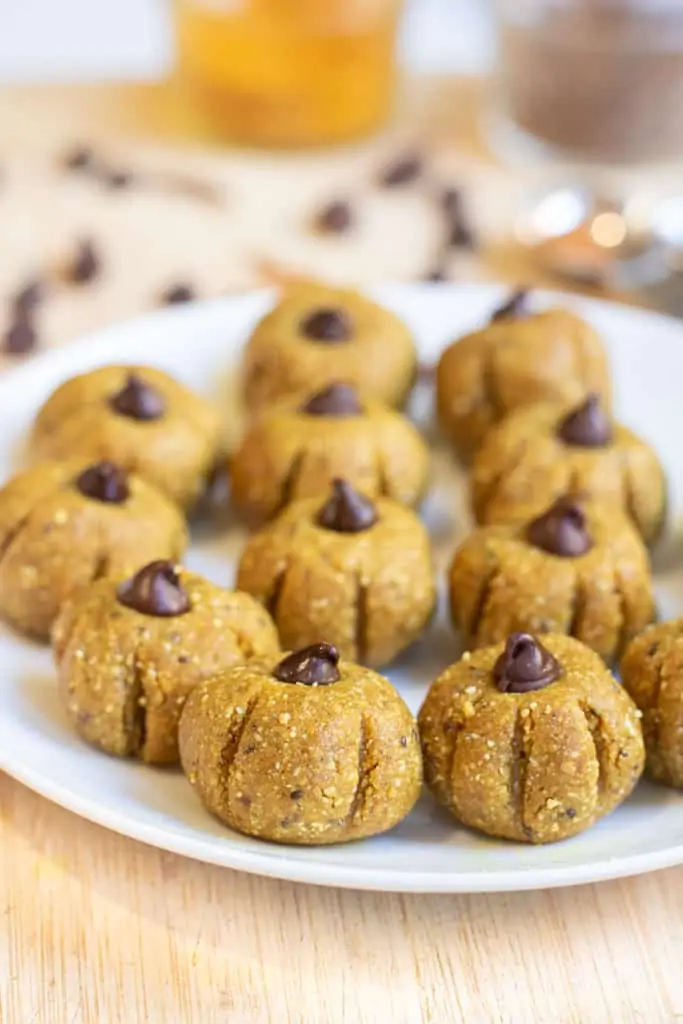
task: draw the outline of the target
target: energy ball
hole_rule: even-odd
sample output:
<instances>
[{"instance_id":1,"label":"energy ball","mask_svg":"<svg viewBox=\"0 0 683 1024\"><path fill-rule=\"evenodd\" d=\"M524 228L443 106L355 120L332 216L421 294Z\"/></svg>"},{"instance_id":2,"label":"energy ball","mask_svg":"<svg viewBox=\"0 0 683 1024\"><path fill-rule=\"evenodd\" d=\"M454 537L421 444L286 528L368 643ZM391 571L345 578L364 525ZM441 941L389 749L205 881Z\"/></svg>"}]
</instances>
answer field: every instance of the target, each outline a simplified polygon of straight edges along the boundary
<instances>
[{"instance_id":1,"label":"energy ball","mask_svg":"<svg viewBox=\"0 0 683 1024\"><path fill-rule=\"evenodd\" d=\"M339 381L308 397L289 398L265 410L253 421L230 463L233 501L241 514L251 525L259 525L274 516L294 500L326 494L332 478L343 476L355 487L372 497L385 496L409 506L418 505L427 487L430 457L422 438L411 422L393 410L367 399L361 400L355 388Z\"/></svg>"},{"instance_id":2,"label":"energy ball","mask_svg":"<svg viewBox=\"0 0 683 1024\"><path fill-rule=\"evenodd\" d=\"M418 717L426 783L436 799L462 824L496 837L534 844L554 842L582 832L614 809L632 792L644 768L644 746L637 707L595 653L571 637L551 633L540 638L524 633L514 633L503 643L467 653L432 684Z\"/></svg>"},{"instance_id":3,"label":"energy ball","mask_svg":"<svg viewBox=\"0 0 683 1024\"><path fill-rule=\"evenodd\" d=\"M416 378L417 359L414 341L408 328L397 316L356 291L314 283L304 283L291 287L273 310L266 315L256 327L246 346L243 379L246 404L253 411L281 398L321 389L338 380L351 382L362 395L392 406L403 406Z\"/></svg>"},{"instance_id":4,"label":"energy ball","mask_svg":"<svg viewBox=\"0 0 683 1024\"><path fill-rule=\"evenodd\" d=\"M398 824L414 806L421 790L422 768L417 729L410 711L388 680L370 670L340 658L335 647L324 641L279 659L272 658L235 668L196 688L185 705L179 729L181 762L185 773L207 810L233 829L251 836L279 843L313 845L341 843L378 834Z\"/></svg>"},{"instance_id":5,"label":"energy ball","mask_svg":"<svg viewBox=\"0 0 683 1024\"><path fill-rule=\"evenodd\" d=\"M534 312L525 293L518 293L494 314L489 325L456 341L441 354L436 375L438 417L445 435L462 458L469 461L491 427L513 411L543 401L575 405L590 392L597 392L605 403L609 404L610 390L608 359L600 337L588 323L568 310L557 308Z\"/></svg>"},{"instance_id":6,"label":"energy ball","mask_svg":"<svg viewBox=\"0 0 683 1024\"><path fill-rule=\"evenodd\" d=\"M451 618L469 649L498 643L514 631L564 633L578 638L611 664L620 656L628 642L655 618L655 608L648 555L642 540L625 514L611 506L563 497L537 517L520 525L493 525L476 528L456 551L449 573Z\"/></svg>"},{"instance_id":7,"label":"energy ball","mask_svg":"<svg viewBox=\"0 0 683 1024\"><path fill-rule=\"evenodd\" d=\"M475 516L479 523L519 522L538 514L563 495L591 498L624 510L647 544L654 542L663 527L666 509L666 480L658 457L649 445L610 417L594 393L577 406L541 404L516 412L490 431L475 458L472 469L472 499Z\"/></svg>"},{"instance_id":8,"label":"energy ball","mask_svg":"<svg viewBox=\"0 0 683 1024\"><path fill-rule=\"evenodd\" d=\"M39 457L58 458L111 459L129 472L135 472L155 485L185 509L191 509L204 493L207 481L223 449L222 431L218 414L210 404L161 370L143 366L106 366L72 378L61 385L47 400L36 417L31 440L32 449Z\"/></svg>"},{"instance_id":9,"label":"energy ball","mask_svg":"<svg viewBox=\"0 0 683 1024\"><path fill-rule=\"evenodd\" d=\"M101 579L64 607L53 629L53 647L64 704L75 729L87 742L116 757L136 757L149 764L170 764L178 761L177 727L180 714L187 696L195 686L221 671L254 658L275 657L279 650L277 633L266 611L248 595L223 589L205 579L166 560L152 561L124 582Z\"/></svg>"},{"instance_id":10,"label":"energy ball","mask_svg":"<svg viewBox=\"0 0 683 1024\"><path fill-rule=\"evenodd\" d=\"M151 558L181 558L188 541L184 517L167 496L145 480L106 460L84 465L83 459L44 462L13 477L0 491L0 615L18 630L46 640L62 604L95 580L106 576L123 577Z\"/></svg>"},{"instance_id":11,"label":"energy ball","mask_svg":"<svg viewBox=\"0 0 683 1024\"><path fill-rule=\"evenodd\" d=\"M373 501L356 491L346 480L336 479L327 497L297 501L248 541L239 564L237 586L260 600L269 610L277 626L284 649L303 647L324 635L337 646L345 658L377 667L389 662L417 638L429 623L436 601L430 545L427 531L413 512L384 497Z\"/></svg>"}]
</instances>

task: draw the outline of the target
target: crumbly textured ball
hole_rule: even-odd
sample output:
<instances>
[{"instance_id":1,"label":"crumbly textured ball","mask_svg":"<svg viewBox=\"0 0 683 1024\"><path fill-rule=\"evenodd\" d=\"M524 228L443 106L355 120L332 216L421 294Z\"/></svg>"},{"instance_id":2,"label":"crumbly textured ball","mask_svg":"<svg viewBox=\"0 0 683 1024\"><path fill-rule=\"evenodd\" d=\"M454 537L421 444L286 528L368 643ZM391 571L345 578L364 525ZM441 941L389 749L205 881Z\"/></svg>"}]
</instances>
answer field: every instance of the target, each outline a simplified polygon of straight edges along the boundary
<instances>
[{"instance_id":1,"label":"crumbly textured ball","mask_svg":"<svg viewBox=\"0 0 683 1024\"><path fill-rule=\"evenodd\" d=\"M321 498L302 500L288 507L278 518L248 540L238 568L238 586L258 598L272 612L284 648L297 648L326 636L347 659L377 666L388 663L420 635L431 617L436 601L430 545L426 530L413 512L388 499L376 499L377 522L369 529L351 534L323 528L317 522Z\"/></svg>"},{"instance_id":2,"label":"crumbly textured ball","mask_svg":"<svg viewBox=\"0 0 683 1024\"><path fill-rule=\"evenodd\" d=\"M355 291L314 283L303 283L291 287L277 305L256 327L246 347L244 359L244 392L248 408L257 409L285 396L319 389L336 380L343 380L355 385L361 394L375 398L389 405L402 406L414 383L417 363L414 341L407 327L397 316ZM336 323L328 317L320 318L319 313L337 314Z\"/></svg>"},{"instance_id":3,"label":"crumbly textured ball","mask_svg":"<svg viewBox=\"0 0 683 1024\"><path fill-rule=\"evenodd\" d=\"M134 474L127 477L128 496L121 503L93 499L81 493L76 483L85 466L82 460L41 463L11 479L0 491L0 615L18 629L45 640L62 604L94 580L104 576L124 576L151 558L179 559L187 547L187 533L184 519L175 505L153 486Z\"/></svg>"},{"instance_id":4,"label":"crumbly textured ball","mask_svg":"<svg viewBox=\"0 0 683 1024\"><path fill-rule=\"evenodd\" d=\"M573 411L570 405L540 404L513 414L490 431L474 459L472 470L472 500L475 517L479 523L521 522L538 514L554 500L565 494L588 497L619 507L628 515L647 543L653 542L661 531L666 511L666 480L657 456L650 446L624 426L611 421L612 438L605 446L584 447L568 444L559 436L560 423Z\"/></svg>"},{"instance_id":5,"label":"crumbly textured ball","mask_svg":"<svg viewBox=\"0 0 683 1024\"><path fill-rule=\"evenodd\" d=\"M651 626L629 644L621 663L621 675L624 687L642 712L642 722L647 754L647 772L656 781L683 789L683 619L679 619Z\"/></svg>"},{"instance_id":6,"label":"crumbly textured ball","mask_svg":"<svg viewBox=\"0 0 683 1024\"><path fill-rule=\"evenodd\" d=\"M436 799L462 823L491 835L524 842L548 843L577 834L617 807L630 794L642 772L645 755L637 708L597 655L572 637L547 634L541 642L561 665L562 677L539 690L526 693L500 692L492 672L505 647L501 644L465 654L461 660L446 670L432 685L418 717L423 752L425 780Z\"/></svg>"},{"instance_id":7,"label":"crumbly textured ball","mask_svg":"<svg viewBox=\"0 0 683 1024\"><path fill-rule=\"evenodd\" d=\"M31 442L33 451L40 457L58 458L111 459L129 471L137 473L156 485L184 508L191 508L203 494L207 479L223 448L221 425L217 412L203 399L165 373L151 366L105 366L67 380L48 399L36 417ZM118 412L115 399L124 392L124 400L118 402Z\"/></svg>"},{"instance_id":8,"label":"crumbly textured ball","mask_svg":"<svg viewBox=\"0 0 683 1024\"><path fill-rule=\"evenodd\" d=\"M443 352L438 364L436 378L438 416L443 430L462 458L470 459L489 429L512 411L542 401L575 403L591 391L599 392L608 404L610 392L608 360L601 339L587 323L571 312L558 308L523 316L500 319L455 342Z\"/></svg>"},{"instance_id":9,"label":"crumbly textured ball","mask_svg":"<svg viewBox=\"0 0 683 1024\"><path fill-rule=\"evenodd\" d=\"M312 415L302 410L307 399L302 395L283 401L263 411L252 423L230 462L233 501L240 512L253 526L271 518L294 500L325 494L333 477L343 476L357 488L372 497L386 496L406 505L417 505L426 490L429 471L429 453L419 433L410 421L394 411L365 399L357 415Z\"/></svg>"},{"instance_id":10,"label":"crumbly textured ball","mask_svg":"<svg viewBox=\"0 0 683 1024\"><path fill-rule=\"evenodd\" d=\"M347 661L339 662L340 680L329 685L314 686L282 682L273 677L274 661L238 667L195 689L184 708L179 730L181 761L185 773L207 809L233 829L258 838L283 843L311 845L340 843L384 832L404 819L420 794L422 772L419 742L413 716L387 679Z\"/></svg>"},{"instance_id":11,"label":"crumbly textured ball","mask_svg":"<svg viewBox=\"0 0 683 1024\"><path fill-rule=\"evenodd\" d=\"M644 544L628 519L612 507L584 501L581 506L591 547L576 557L559 556L533 544L528 536L529 523L518 525L494 525L475 528L456 552L449 571L449 591L452 622L462 635L466 648L484 647L505 640L510 633L521 630L537 634L566 633L585 643L610 663L620 656L629 640L653 620L655 612L649 561Z\"/></svg>"},{"instance_id":12,"label":"crumbly textured ball","mask_svg":"<svg viewBox=\"0 0 683 1024\"><path fill-rule=\"evenodd\" d=\"M185 699L195 686L218 672L254 657L275 656L279 649L276 630L264 609L248 595L222 589L199 576L177 566L178 577L189 598L190 608L185 614L162 616L142 613L118 601L116 581L99 580L75 600L65 605L53 629L53 646L63 701L74 727L84 739L105 752L120 757L134 756L154 765L178 761L177 725Z\"/></svg>"}]
</instances>

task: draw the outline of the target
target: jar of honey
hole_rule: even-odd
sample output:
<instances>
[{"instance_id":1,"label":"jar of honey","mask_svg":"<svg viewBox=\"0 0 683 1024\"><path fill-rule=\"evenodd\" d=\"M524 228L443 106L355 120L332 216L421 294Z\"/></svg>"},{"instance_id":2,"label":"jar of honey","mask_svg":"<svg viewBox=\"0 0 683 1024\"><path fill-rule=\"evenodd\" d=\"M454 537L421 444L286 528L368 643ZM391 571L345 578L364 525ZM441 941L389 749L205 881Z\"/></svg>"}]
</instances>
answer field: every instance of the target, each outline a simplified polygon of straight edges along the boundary
<instances>
[{"instance_id":1,"label":"jar of honey","mask_svg":"<svg viewBox=\"0 0 683 1024\"><path fill-rule=\"evenodd\" d=\"M249 144L282 147L306 146L338 142L366 134L381 125L391 111L396 85L396 35L403 0L176 0L180 78L199 117L224 139Z\"/></svg>"}]
</instances>

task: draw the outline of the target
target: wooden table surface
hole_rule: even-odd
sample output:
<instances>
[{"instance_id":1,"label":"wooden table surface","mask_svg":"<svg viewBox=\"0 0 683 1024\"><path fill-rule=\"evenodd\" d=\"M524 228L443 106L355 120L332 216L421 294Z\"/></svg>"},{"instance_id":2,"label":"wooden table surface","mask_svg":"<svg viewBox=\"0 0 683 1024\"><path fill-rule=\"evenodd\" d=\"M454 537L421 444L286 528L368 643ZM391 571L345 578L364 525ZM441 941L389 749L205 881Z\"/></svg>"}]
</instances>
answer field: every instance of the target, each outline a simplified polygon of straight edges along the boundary
<instances>
[{"instance_id":1,"label":"wooden table surface","mask_svg":"<svg viewBox=\"0 0 683 1024\"><path fill-rule=\"evenodd\" d=\"M0 1020L6 1024L229 1022L233 1024L450 1024L454 1022L660 1022L683 1017L683 869L570 890L487 896L407 896L340 891L272 881L196 863L117 836L50 804L4 775L0 775ZM41 347L65 344L84 331L153 306L161 289L176 280L189 280L206 296L314 271L339 280L411 279L423 275L434 261L439 227L426 188L382 196L370 186L379 162L416 136L433 156L431 176L465 185L479 232L487 241L485 257L454 255L448 267L454 278L509 276L532 280L533 270L508 254L500 238L519 182L492 165L472 142L470 87L461 83L424 83L401 121L378 141L333 153L282 157L217 153L148 139L150 127L168 129L163 98L158 89L57 89L0 93L0 295L8 296L37 271L54 274L80 236L93 236L103 256L102 279L80 290L55 283L38 319ZM134 169L199 173L224 188L225 202L217 208L145 188L112 194L60 171L59 156L69 144L92 141L110 158ZM359 228L346 239L319 240L306 227L315 204L350 189L360 214Z\"/></svg>"}]
</instances>

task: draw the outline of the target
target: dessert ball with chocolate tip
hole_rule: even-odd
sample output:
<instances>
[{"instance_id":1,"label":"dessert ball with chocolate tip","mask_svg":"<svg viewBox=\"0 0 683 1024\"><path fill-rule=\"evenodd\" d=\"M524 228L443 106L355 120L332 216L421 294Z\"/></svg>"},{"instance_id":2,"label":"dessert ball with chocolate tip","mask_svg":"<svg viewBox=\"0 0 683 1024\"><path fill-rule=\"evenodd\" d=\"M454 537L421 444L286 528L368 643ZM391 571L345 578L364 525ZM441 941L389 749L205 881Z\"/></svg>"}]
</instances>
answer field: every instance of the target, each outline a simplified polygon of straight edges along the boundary
<instances>
[{"instance_id":1,"label":"dessert ball with chocolate tip","mask_svg":"<svg viewBox=\"0 0 683 1024\"><path fill-rule=\"evenodd\" d=\"M551 633L540 638L524 633L514 633L504 643L467 653L433 683L418 716L426 783L435 797L463 824L492 836L530 843L549 843L580 833L613 810L632 792L643 770L644 748L638 709L595 652L571 637Z\"/></svg>"},{"instance_id":2,"label":"dessert ball with chocolate tip","mask_svg":"<svg viewBox=\"0 0 683 1024\"><path fill-rule=\"evenodd\" d=\"M631 642L624 655L620 668L623 685L642 713L642 724L647 755L646 769L651 778L658 782L683 789L683 619L679 619L651 626Z\"/></svg>"},{"instance_id":3,"label":"dessert ball with chocolate tip","mask_svg":"<svg viewBox=\"0 0 683 1024\"><path fill-rule=\"evenodd\" d=\"M244 367L244 392L248 408L257 409L283 397L319 389L334 381L344 380L354 384L362 394L390 405L401 406L406 400L415 380L417 360L414 342L410 331L398 317L356 291L312 283L291 286L278 304L256 327L246 347Z\"/></svg>"},{"instance_id":4,"label":"dessert ball with chocolate tip","mask_svg":"<svg viewBox=\"0 0 683 1024\"><path fill-rule=\"evenodd\" d=\"M134 756L148 763L163 764L178 761L177 726L183 703L194 686L217 673L255 657L275 657L279 649L276 631L266 611L249 595L222 589L207 580L166 560L151 562L125 581L99 580L63 607L53 629L53 646L64 704L76 730L85 740L109 754L121 757Z\"/></svg>"},{"instance_id":5,"label":"dessert ball with chocolate tip","mask_svg":"<svg viewBox=\"0 0 683 1024\"><path fill-rule=\"evenodd\" d=\"M182 555L188 542L184 520L176 506L152 484L108 461L86 464L78 459L61 462L45 462L16 475L0 491L0 616L20 630L46 640L61 605L83 587L103 576L121 576L133 571L152 556L176 559Z\"/></svg>"},{"instance_id":6,"label":"dessert ball with chocolate tip","mask_svg":"<svg viewBox=\"0 0 683 1024\"><path fill-rule=\"evenodd\" d=\"M626 643L654 619L655 610L648 555L640 536L625 515L613 506L561 497L538 517L519 525L493 525L476 528L456 551L449 573L451 617L469 649L495 644L515 631L565 633L575 637L600 654L610 665L622 653Z\"/></svg>"},{"instance_id":7,"label":"dessert ball with chocolate tip","mask_svg":"<svg viewBox=\"0 0 683 1024\"><path fill-rule=\"evenodd\" d=\"M490 431L475 458L472 470L472 497L475 516L479 523L522 521L544 510L554 499L567 494L595 499L623 510L648 544L656 539L664 523L666 500L666 481L659 460L649 445L610 417L596 395L591 395L578 405L541 404L517 412Z\"/></svg>"},{"instance_id":8,"label":"dessert ball with chocolate tip","mask_svg":"<svg viewBox=\"0 0 683 1024\"><path fill-rule=\"evenodd\" d=\"M265 603L277 625L283 648L298 648L326 635L340 650L344 657L377 667L387 663L422 634L431 617L436 601L429 539L425 529L413 512L384 497L372 501L354 489L346 480L334 480L328 496L299 501L286 508L278 518L249 539L238 566L238 586Z\"/></svg>"},{"instance_id":9,"label":"dessert ball with chocolate tip","mask_svg":"<svg viewBox=\"0 0 683 1024\"><path fill-rule=\"evenodd\" d=\"M335 646L320 642L278 660L274 657L231 669L195 689L184 707L179 732L182 768L208 811L235 830L268 841L306 845L334 844L367 837L390 829L408 814L420 794L422 770L417 730L411 713L388 680L372 671L340 658Z\"/></svg>"},{"instance_id":10,"label":"dessert ball with chocolate tip","mask_svg":"<svg viewBox=\"0 0 683 1024\"><path fill-rule=\"evenodd\" d=\"M608 360L601 339L587 323L573 313L560 308L534 312L527 292L517 292L493 313L489 325L456 341L441 354L436 376L438 418L444 433L463 459L470 460L490 428L514 410L542 401L577 403L593 390L609 403L610 390Z\"/></svg>"},{"instance_id":11,"label":"dessert ball with chocolate tip","mask_svg":"<svg viewBox=\"0 0 683 1024\"><path fill-rule=\"evenodd\" d=\"M361 399L351 384L335 383L308 397L288 398L264 410L253 421L230 463L233 501L243 516L255 526L271 518L294 500L326 493L333 477L343 476L358 489L371 496L387 496L406 505L416 505L426 490L429 466L429 453L417 429L400 414L369 399Z\"/></svg>"},{"instance_id":12,"label":"dessert ball with chocolate tip","mask_svg":"<svg viewBox=\"0 0 683 1024\"><path fill-rule=\"evenodd\" d=\"M38 413L32 434L32 447L38 456L56 458L80 457L112 459L124 468L148 479L186 509L192 507L203 493L206 481L222 449L222 432L217 412L204 400L159 369L140 366L106 366L68 380L51 395Z\"/></svg>"}]
</instances>

